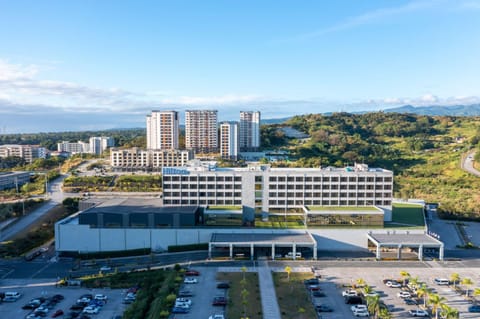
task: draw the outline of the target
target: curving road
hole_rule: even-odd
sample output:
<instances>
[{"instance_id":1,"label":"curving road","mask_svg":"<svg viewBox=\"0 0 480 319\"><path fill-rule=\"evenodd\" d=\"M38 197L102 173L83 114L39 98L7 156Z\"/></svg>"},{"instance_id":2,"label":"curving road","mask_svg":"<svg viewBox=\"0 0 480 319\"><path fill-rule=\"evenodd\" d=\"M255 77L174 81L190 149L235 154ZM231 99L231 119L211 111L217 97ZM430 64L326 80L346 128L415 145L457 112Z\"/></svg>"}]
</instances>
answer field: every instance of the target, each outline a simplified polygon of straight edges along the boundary
<instances>
[{"instance_id":1,"label":"curving road","mask_svg":"<svg viewBox=\"0 0 480 319\"><path fill-rule=\"evenodd\" d=\"M27 228L39 218L46 213L51 209L62 202L64 198L64 195L61 189L62 181L69 175L61 175L61 176L52 181L48 184L47 191L47 201L43 205L39 207L28 215L21 218L19 220L2 230L0 236L0 241L8 240L14 236L19 232Z\"/></svg>"},{"instance_id":2,"label":"curving road","mask_svg":"<svg viewBox=\"0 0 480 319\"><path fill-rule=\"evenodd\" d=\"M463 159L462 162L462 166L461 164L462 169L476 176L480 177L480 171L476 170L473 165L474 161L474 159L475 151L469 151Z\"/></svg>"}]
</instances>

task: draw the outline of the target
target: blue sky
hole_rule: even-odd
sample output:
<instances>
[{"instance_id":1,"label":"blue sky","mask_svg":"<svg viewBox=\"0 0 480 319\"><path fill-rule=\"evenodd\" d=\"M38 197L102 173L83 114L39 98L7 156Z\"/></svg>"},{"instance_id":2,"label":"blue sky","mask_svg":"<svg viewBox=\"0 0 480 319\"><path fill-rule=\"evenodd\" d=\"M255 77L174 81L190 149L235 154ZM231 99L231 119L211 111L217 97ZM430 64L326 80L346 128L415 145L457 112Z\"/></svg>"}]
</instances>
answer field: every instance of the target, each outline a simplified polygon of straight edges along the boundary
<instances>
[{"instance_id":1,"label":"blue sky","mask_svg":"<svg viewBox=\"0 0 480 319\"><path fill-rule=\"evenodd\" d=\"M114 128L119 127L144 126L145 116L152 109L216 108L221 119L236 120L240 109L259 109L265 119L303 113L318 113L332 111L376 110L406 104L421 105L478 103L480 99L480 1L467 0L371 1L129 1L16 1L0 0L0 133Z\"/></svg>"}]
</instances>

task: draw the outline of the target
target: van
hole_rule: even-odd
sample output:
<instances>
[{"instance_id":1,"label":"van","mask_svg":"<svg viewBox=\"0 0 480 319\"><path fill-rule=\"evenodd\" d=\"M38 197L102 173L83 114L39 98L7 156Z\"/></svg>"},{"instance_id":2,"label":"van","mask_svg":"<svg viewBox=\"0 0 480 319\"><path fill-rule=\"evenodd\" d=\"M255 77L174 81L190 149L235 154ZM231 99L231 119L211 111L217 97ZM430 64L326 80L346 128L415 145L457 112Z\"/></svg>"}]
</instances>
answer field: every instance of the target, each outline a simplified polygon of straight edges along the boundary
<instances>
[{"instance_id":1,"label":"van","mask_svg":"<svg viewBox=\"0 0 480 319\"><path fill-rule=\"evenodd\" d=\"M5 292L4 300L5 299L9 298L7 299L11 300L15 299L16 300L20 298L21 296L21 294L17 292L13 292L11 291L9 292Z\"/></svg>"},{"instance_id":2,"label":"van","mask_svg":"<svg viewBox=\"0 0 480 319\"><path fill-rule=\"evenodd\" d=\"M293 258L293 252L288 252L285 256L285 258ZM302 256L303 255L299 252L296 252L295 254L295 258L301 258Z\"/></svg>"},{"instance_id":3,"label":"van","mask_svg":"<svg viewBox=\"0 0 480 319\"><path fill-rule=\"evenodd\" d=\"M450 280L442 278L435 278L434 281L437 285L448 285L450 284Z\"/></svg>"}]
</instances>

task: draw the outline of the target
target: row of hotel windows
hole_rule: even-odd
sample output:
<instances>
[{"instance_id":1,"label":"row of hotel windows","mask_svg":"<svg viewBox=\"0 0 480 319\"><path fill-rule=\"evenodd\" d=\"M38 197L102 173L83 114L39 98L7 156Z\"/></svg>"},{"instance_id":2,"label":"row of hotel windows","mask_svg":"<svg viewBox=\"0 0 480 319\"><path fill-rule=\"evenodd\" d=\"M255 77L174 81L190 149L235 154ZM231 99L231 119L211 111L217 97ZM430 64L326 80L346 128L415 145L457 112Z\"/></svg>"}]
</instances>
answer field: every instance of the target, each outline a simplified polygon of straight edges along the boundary
<instances>
[{"instance_id":1,"label":"row of hotel windows","mask_svg":"<svg viewBox=\"0 0 480 319\"><path fill-rule=\"evenodd\" d=\"M241 176L177 176L175 175L171 176L167 175L163 177L164 182L173 181L188 181L192 182L201 181L232 181L239 182L243 181Z\"/></svg>"},{"instance_id":2,"label":"row of hotel windows","mask_svg":"<svg viewBox=\"0 0 480 319\"><path fill-rule=\"evenodd\" d=\"M269 182L286 182L284 181L293 182L323 182L368 182L392 182L392 177L370 176L364 177L366 176L352 176L348 177L344 176L312 176L314 177L309 176L305 177L301 176L269 176Z\"/></svg>"},{"instance_id":3,"label":"row of hotel windows","mask_svg":"<svg viewBox=\"0 0 480 319\"><path fill-rule=\"evenodd\" d=\"M316 206L371 206L375 205L380 206L390 206L392 201L388 200L329 200L300 200L269 200L268 204L271 207L284 207L285 205L290 206L301 206L305 205L307 206L311 205Z\"/></svg>"},{"instance_id":4,"label":"row of hotel windows","mask_svg":"<svg viewBox=\"0 0 480 319\"><path fill-rule=\"evenodd\" d=\"M287 197L292 198L292 197L301 198L348 198L369 198L391 198L392 194L388 192L384 193L319 193L304 193L300 192L294 193L287 193L281 192L277 193L273 192L269 192L269 198L283 198ZM171 192L167 191L162 194L166 197L222 197L241 197L241 192Z\"/></svg>"},{"instance_id":5,"label":"row of hotel windows","mask_svg":"<svg viewBox=\"0 0 480 319\"><path fill-rule=\"evenodd\" d=\"M231 197L233 196L236 197L241 198L241 192L234 192L236 193L228 192L189 192L164 192L163 195L165 197L180 197L178 196L186 197L190 196L191 197Z\"/></svg>"},{"instance_id":6,"label":"row of hotel windows","mask_svg":"<svg viewBox=\"0 0 480 319\"><path fill-rule=\"evenodd\" d=\"M234 189L238 190L242 189L242 185L240 184L224 184L226 185L221 184L217 185L213 184L182 184L184 185L178 184L164 184L163 187L165 189L181 189L179 188L186 189L207 189L211 190L218 189Z\"/></svg>"},{"instance_id":7,"label":"row of hotel windows","mask_svg":"<svg viewBox=\"0 0 480 319\"><path fill-rule=\"evenodd\" d=\"M368 189L366 190L380 189L391 190L391 184L386 185L370 184L372 185L356 184L352 184L348 185L344 184L339 185L337 184L319 184L311 185L305 184L307 185L299 184L282 184L278 185L274 184L270 184L269 187L270 190L281 189L314 189L318 190L322 189L327 190L331 189L333 190L338 189L345 190Z\"/></svg>"}]
</instances>

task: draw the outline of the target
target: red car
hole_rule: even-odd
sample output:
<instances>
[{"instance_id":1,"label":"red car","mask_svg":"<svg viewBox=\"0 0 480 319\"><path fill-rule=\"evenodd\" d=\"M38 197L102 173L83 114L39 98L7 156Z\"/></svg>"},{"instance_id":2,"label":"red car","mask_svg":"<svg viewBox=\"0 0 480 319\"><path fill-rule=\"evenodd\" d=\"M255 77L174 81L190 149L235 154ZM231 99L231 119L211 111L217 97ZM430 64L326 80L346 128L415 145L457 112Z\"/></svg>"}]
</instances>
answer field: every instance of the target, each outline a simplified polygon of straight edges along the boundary
<instances>
[{"instance_id":1,"label":"red car","mask_svg":"<svg viewBox=\"0 0 480 319\"><path fill-rule=\"evenodd\" d=\"M224 297L215 297L213 300L212 305L215 306L226 306L227 304L227 299Z\"/></svg>"},{"instance_id":2,"label":"red car","mask_svg":"<svg viewBox=\"0 0 480 319\"><path fill-rule=\"evenodd\" d=\"M58 317L64 314L63 310L59 309L53 313L51 317L54 318Z\"/></svg>"},{"instance_id":3,"label":"red car","mask_svg":"<svg viewBox=\"0 0 480 319\"><path fill-rule=\"evenodd\" d=\"M199 276L200 274L201 273L195 270L187 270L185 273L186 276Z\"/></svg>"}]
</instances>

